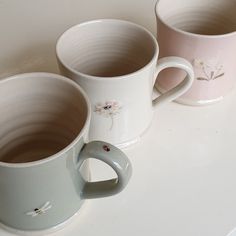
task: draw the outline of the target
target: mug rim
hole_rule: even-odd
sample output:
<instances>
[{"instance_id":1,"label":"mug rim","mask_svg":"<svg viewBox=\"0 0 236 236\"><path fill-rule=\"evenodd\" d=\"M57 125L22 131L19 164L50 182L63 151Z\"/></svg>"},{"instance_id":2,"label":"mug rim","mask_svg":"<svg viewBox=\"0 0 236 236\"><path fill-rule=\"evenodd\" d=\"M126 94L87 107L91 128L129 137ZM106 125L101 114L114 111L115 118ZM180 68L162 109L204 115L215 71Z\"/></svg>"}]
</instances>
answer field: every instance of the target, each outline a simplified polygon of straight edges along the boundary
<instances>
[{"instance_id":1,"label":"mug rim","mask_svg":"<svg viewBox=\"0 0 236 236\"><path fill-rule=\"evenodd\" d=\"M89 127L89 125L91 117L91 109L89 99L87 95L81 87L76 83L70 79L64 76L58 74L47 72L28 72L30 73L25 73L13 75L2 79L0 81L0 85L9 81L10 80L20 79L32 77L36 77L40 76L44 78L53 78L64 82L71 85L72 86L79 91L82 95L85 101L87 109L87 116L82 128L81 129L77 136L73 139L73 141L64 148L57 152L52 155L46 157L39 160L21 163L12 163L2 162L0 159L0 167L21 168L31 167L34 166L46 163L54 160L64 153L66 152L80 140L86 132L87 127Z\"/></svg>"},{"instance_id":2,"label":"mug rim","mask_svg":"<svg viewBox=\"0 0 236 236\"><path fill-rule=\"evenodd\" d=\"M155 4L155 11L156 19L158 20L168 28L178 33L183 34L187 36L199 38L213 39L224 38L229 37L233 35L236 35L236 31L231 32L223 34L213 35L199 34L186 31L180 29L170 25L171 24L166 23L164 19L161 17L160 12L158 8L160 6L158 6L161 0L157 0Z\"/></svg>"},{"instance_id":3,"label":"mug rim","mask_svg":"<svg viewBox=\"0 0 236 236\"><path fill-rule=\"evenodd\" d=\"M146 69L148 67L156 60L157 60L159 52L159 46L157 41L153 34L147 29L145 27L130 21L118 19L106 18L101 18L103 19L98 19L86 21L83 22L75 25L64 31L58 38L56 44L56 56L58 60L66 69L73 72L74 74L79 75L92 80L99 80L106 81L111 79L116 80L127 78L130 76L135 75ZM155 52L154 52L152 57L148 63L147 63L141 68L133 72L122 75L114 76L107 76L107 77L91 75L86 73L81 72L67 65L64 61L59 55L59 44L63 38L64 37L65 37L67 33L69 33L77 28L79 28L85 25L96 24L94 23L100 24L105 22L110 22L119 23L127 25L129 25L143 31L144 32L151 38L155 47Z\"/></svg>"}]
</instances>

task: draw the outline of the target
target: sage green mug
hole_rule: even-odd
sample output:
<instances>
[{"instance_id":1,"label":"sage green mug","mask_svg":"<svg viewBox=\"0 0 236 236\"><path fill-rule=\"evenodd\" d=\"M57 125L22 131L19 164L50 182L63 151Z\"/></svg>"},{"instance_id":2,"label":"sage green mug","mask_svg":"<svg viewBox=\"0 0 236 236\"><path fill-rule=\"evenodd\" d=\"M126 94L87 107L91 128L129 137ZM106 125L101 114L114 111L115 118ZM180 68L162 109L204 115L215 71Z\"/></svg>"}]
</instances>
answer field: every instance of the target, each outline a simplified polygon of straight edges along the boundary
<instances>
[{"instance_id":1,"label":"sage green mug","mask_svg":"<svg viewBox=\"0 0 236 236\"><path fill-rule=\"evenodd\" d=\"M130 162L123 152L110 144L99 141L94 141L86 144L91 114L91 109L87 96L76 83L62 76L48 73L28 73L10 77L0 81L0 109L1 113L0 122L0 222L8 229L22 233L27 232L40 232L47 229L56 230L77 213L85 199L109 196L117 193L124 189L130 178L132 170ZM95 158L108 164L117 173L117 178L96 182L89 182L89 173L88 162L84 162L89 158Z\"/></svg>"}]
</instances>

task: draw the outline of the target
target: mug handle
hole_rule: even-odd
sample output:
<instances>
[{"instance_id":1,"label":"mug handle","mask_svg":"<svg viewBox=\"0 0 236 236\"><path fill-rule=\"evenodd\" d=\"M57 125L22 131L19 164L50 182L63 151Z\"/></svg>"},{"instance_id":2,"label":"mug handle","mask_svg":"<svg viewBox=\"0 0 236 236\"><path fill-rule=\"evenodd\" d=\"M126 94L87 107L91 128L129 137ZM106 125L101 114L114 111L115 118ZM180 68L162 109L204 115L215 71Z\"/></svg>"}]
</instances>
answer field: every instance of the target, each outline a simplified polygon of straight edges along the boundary
<instances>
[{"instance_id":1,"label":"mug handle","mask_svg":"<svg viewBox=\"0 0 236 236\"><path fill-rule=\"evenodd\" d=\"M129 160L125 154L120 150L114 146L108 143L100 141L92 141L84 146L82 150L79 155L79 168L85 160L89 158L93 158L104 162L110 166L117 174L117 178L112 179L103 181L93 182L86 182L82 192L82 198L87 199L105 197L110 196L116 194L120 192L125 188L128 183L132 173L132 169L131 164Z\"/></svg>"},{"instance_id":2,"label":"mug handle","mask_svg":"<svg viewBox=\"0 0 236 236\"><path fill-rule=\"evenodd\" d=\"M155 84L158 74L164 69L171 67L183 69L187 74L183 81L173 88L166 92L162 94L153 100L153 106L161 105L166 102L170 102L174 100L186 92L191 86L194 80L194 73L192 65L186 60L185 59L180 57L171 56L169 57L165 57L158 60L155 73L154 81L153 85Z\"/></svg>"}]
</instances>

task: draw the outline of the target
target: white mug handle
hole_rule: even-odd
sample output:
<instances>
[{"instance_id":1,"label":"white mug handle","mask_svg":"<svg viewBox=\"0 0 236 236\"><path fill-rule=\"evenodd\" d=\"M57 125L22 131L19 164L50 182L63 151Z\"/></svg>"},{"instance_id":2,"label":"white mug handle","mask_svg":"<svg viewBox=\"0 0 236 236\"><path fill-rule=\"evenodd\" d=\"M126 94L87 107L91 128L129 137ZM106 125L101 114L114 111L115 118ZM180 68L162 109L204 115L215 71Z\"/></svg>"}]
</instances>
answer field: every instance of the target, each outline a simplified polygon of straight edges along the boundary
<instances>
[{"instance_id":1,"label":"white mug handle","mask_svg":"<svg viewBox=\"0 0 236 236\"><path fill-rule=\"evenodd\" d=\"M169 57L165 57L158 60L155 73L154 82L153 84L155 84L158 74L164 69L171 67L183 69L187 74L183 81L181 81L178 85L166 92L162 94L153 100L153 106L161 105L166 102L170 102L174 100L180 96L188 90L191 86L194 80L194 73L192 65L186 60L184 58L171 56Z\"/></svg>"}]
</instances>

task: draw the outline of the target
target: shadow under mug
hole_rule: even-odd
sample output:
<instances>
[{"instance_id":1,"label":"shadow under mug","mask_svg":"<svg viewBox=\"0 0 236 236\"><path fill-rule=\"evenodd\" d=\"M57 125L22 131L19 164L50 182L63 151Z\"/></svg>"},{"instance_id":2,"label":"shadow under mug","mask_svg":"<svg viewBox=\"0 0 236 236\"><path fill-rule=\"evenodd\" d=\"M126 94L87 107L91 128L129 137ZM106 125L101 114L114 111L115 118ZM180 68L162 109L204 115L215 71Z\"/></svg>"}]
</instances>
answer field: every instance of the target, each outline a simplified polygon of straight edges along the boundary
<instances>
[{"instance_id":1,"label":"shadow under mug","mask_svg":"<svg viewBox=\"0 0 236 236\"><path fill-rule=\"evenodd\" d=\"M47 73L29 73L10 77L0 81L0 108L1 112L0 123L0 221L6 229L13 231L19 234L26 234L30 235L45 229L53 231L63 226L70 218L76 214L85 199L109 196L120 192L127 184L131 175L131 164L123 152L110 144L99 141L95 141L85 144L87 136L91 114L91 109L87 96L77 84L63 76ZM89 158L94 158L102 161L109 165L117 173L117 178L98 182L89 182L89 173L88 162L84 162Z\"/></svg>"},{"instance_id":2,"label":"shadow under mug","mask_svg":"<svg viewBox=\"0 0 236 236\"><path fill-rule=\"evenodd\" d=\"M82 23L71 28L64 32L58 40L56 47L56 52L61 73L75 81L85 90L89 97L92 104L92 115L91 126L88 139L93 140L99 139L110 142L120 147L124 147L137 141L142 133L150 126L152 119L154 107L165 102L169 102L178 97L189 89L193 80L193 72L191 64L182 58L174 57L163 58L158 61L158 56L159 50L157 42L153 35L145 28L131 22L113 19L101 19ZM172 89L154 100L152 100L153 87L155 82L155 78L162 69L174 67L184 70L187 74L184 80Z\"/></svg>"},{"instance_id":3,"label":"shadow under mug","mask_svg":"<svg viewBox=\"0 0 236 236\"><path fill-rule=\"evenodd\" d=\"M195 75L195 79L193 84L189 90L176 100L177 102L189 105L204 105L213 103L220 100L234 88L236 80L236 16L235 12L236 6L236 1L216 0L210 0L206 1L202 0L178 0L174 1L170 0L161 0L156 3L157 34L157 38L160 48L160 57L165 57L173 54L184 58L191 62L193 66ZM179 70L173 69L169 69L162 72L157 79L156 87L160 92L164 92L170 89L183 80L185 75Z\"/></svg>"}]
</instances>

